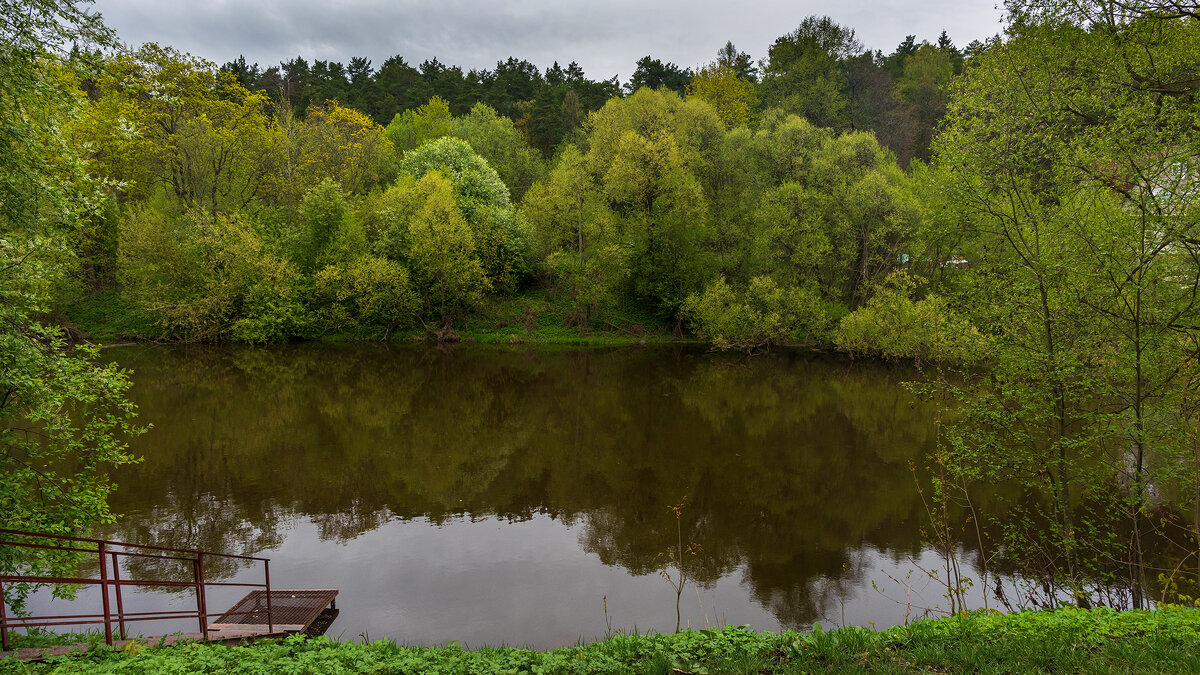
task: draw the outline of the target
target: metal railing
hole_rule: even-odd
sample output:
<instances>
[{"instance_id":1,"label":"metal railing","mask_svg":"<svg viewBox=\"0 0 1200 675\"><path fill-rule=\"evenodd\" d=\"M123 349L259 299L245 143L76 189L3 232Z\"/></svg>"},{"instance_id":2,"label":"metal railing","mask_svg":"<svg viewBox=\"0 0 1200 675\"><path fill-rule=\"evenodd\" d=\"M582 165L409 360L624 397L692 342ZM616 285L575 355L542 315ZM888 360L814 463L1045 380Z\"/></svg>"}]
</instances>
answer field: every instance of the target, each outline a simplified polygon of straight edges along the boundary
<instances>
[{"instance_id":1,"label":"metal railing","mask_svg":"<svg viewBox=\"0 0 1200 675\"><path fill-rule=\"evenodd\" d=\"M10 649L10 629L71 625L103 624L106 644L113 645L113 627L115 622L121 639L127 639L126 623L153 620L198 619L201 638L208 641L208 618L221 613L209 613L206 601L206 587L218 586L262 588L266 590L268 631L274 633L271 603L269 559L264 558L59 535L0 529L0 546L71 552L97 555L99 560L99 578L42 576L14 574L0 575L0 646L6 651ZM4 583L99 585L103 613L54 616L8 616L4 598ZM191 587L195 589L196 611L175 610L156 612L124 612L122 587ZM123 558L146 558L177 561L184 565L191 565L192 581L144 580L121 578L119 561ZM263 562L264 584L206 581L204 573L204 561L211 557ZM39 543L9 540L13 536L54 543Z\"/></svg>"}]
</instances>

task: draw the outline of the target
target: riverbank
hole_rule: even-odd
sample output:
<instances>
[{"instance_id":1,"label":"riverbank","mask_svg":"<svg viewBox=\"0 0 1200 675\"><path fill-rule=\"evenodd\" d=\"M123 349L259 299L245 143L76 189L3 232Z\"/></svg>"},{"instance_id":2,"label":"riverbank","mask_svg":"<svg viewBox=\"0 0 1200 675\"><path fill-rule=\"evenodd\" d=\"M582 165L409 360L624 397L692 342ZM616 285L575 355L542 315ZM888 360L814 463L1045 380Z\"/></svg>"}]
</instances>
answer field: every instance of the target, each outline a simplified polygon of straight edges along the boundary
<instances>
[{"instance_id":1,"label":"riverbank","mask_svg":"<svg viewBox=\"0 0 1200 675\"><path fill-rule=\"evenodd\" d=\"M529 293L524 295L495 301L479 311L456 322L453 327L453 340L486 344L527 344L601 346L621 346L639 344L698 343L695 338L676 333L674 327L659 325L655 317L628 312L615 312L607 319L582 330L571 322L570 311L559 299L543 293ZM195 338L165 329L158 323L159 315L128 303L116 290L93 292L58 308L53 319L77 330L81 336L97 344L136 342L195 342ZM386 341L394 343L437 340L434 332L442 327L409 326L390 330L376 329L366 332L323 330L307 336L306 340L327 342Z\"/></svg>"},{"instance_id":2,"label":"riverbank","mask_svg":"<svg viewBox=\"0 0 1200 675\"><path fill-rule=\"evenodd\" d=\"M459 673L679 673L928 672L1106 672L1169 673L1200 672L1200 609L1177 609L1120 612L1104 609L1083 610L1070 608L1047 612L1026 612L1004 615L979 613L913 623L880 631L854 627L828 631L760 633L737 627L655 635L616 635L601 641L545 651L515 648L405 647L386 641L362 643L300 638L233 648L195 644L179 647L148 647L120 652L102 648L81 657L49 663L0 662L0 673L300 672Z\"/></svg>"}]
</instances>

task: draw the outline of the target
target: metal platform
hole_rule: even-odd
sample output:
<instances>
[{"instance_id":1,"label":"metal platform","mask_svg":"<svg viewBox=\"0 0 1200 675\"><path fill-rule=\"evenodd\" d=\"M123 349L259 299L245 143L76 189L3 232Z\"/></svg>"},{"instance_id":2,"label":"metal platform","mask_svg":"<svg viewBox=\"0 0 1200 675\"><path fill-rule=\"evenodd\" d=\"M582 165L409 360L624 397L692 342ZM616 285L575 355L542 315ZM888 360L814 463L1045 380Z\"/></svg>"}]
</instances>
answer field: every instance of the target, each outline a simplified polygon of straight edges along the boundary
<instances>
[{"instance_id":1,"label":"metal platform","mask_svg":"<svg viewBox=\"0 0 1200 675\"><path fill-rule=\"evenodd\" d=\"M249 593L208 626L209 640L216 640L257 635L298 633L307 630L327 607L336 609L337 589L300 589L286 590L272 589L271 591L257 590Z\"/></svg>"}]
</instances>

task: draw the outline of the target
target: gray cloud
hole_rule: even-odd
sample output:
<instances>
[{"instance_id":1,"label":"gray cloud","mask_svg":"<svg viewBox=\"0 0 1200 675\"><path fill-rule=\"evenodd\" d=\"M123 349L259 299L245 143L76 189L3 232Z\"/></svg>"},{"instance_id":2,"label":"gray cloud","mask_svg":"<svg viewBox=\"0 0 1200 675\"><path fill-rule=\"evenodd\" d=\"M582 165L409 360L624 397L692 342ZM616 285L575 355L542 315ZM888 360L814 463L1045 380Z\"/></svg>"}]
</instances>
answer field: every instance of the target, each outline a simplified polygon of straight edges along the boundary
<instances>
[{"instance_id":1,"label":"gray cloud","mask_svg":"<svg viewBox=\"0 0 1200 675\"><path fill-rule=\"evenodd\" d=\"M295 57L346 62L353 56L369 57L376 66L394 54L415 65L431 57L465 68L489 68L509 56L527 59L544 69L556 60L563 65L575 59L591 78L629 77L637 59L646 54L690 68L713 60L716 50L728 40L757 59L765 56L772 41L795 28L805 16L827 14L843 25L854 28L866 47L890 52L909 34L933 41L944 28L959 46L1000 32L1001 11L989 0L849 0L834 4L803 0L768 0L751 4L704 0L582 2L545 0L444 0L437 2L410 0L201 0L190 2L151 0L97 0L94 6L125 43L133 45L154 41L221 63L241 56L265 66Z\"/></svg>"}]
</instances>

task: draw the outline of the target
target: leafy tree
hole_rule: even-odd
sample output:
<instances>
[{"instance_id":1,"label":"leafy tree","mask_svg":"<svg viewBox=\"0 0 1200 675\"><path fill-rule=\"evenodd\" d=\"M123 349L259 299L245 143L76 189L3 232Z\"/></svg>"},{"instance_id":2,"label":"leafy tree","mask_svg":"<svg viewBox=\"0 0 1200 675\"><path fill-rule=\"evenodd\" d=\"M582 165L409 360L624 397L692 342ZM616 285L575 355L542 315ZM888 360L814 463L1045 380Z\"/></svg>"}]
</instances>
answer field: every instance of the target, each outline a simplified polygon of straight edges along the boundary
<instances>
[{"instance_id":1,"label":"leafy tree","mask_svg":"<svg viewBox=\"0 0 1200 675\"><path fill-rule=\"evenodd\" d=\"M528 273L532 240L523 221L512 206L507 188L495 170L465 142L456 138L442 138L406 154L400 166L402 171L419 179L432 171L437 171L450 181L454 189L457 207L473 232L473 244L490 281L489 287L499 292L513 292Z\"/></svg>"},{"instance_id":2,"label":"leafy tree","mask_svg":"<svg viewBox=\"0 0 1200 675\"><path fill-rule=\"evenodd\" d=\"M114 365L99 366L92 346L69 347L63 330L42 319L72 264L68 241L83 219L102 203L102 194L77 147L62 131L79 109L78 70L67 54L72 43L109 44L112 34L79 3L39 0L0 4L0 132L0 527L72 535L87 534L92 526L115 520L106 500L114 487L107 474L112 467L134 461L123 439L138 430L131 425L135 409L123 396L130 384L126 373ZM0 554L0 571L69 576L78 561L68 552L44 551L28 554L7 546ZM5 601L14 611L22 608L29 586L5 584ZM56 594L69 596L70 588L57 588Z\"/></svg>"},{"instance_id":3,"label":"leafy tree","mask_svg":"<svg viewBox=\"0 0 1200 675\"><path fill-rule=\"evenodd\" d=\"M617 288L627 273L624 248L613 216L600 190L588 171L585 157L574 145L568 145L561 154L558 162L546 181L535 184L522 204L522 212L534 230L539 252L572 303L573 313L571 320L582 330L589 326L603 307L615 304Z\"/></svg>"},{"instance_id":4,"label":"leafy tree","mask_svg":"<svg viewBox=\"0 0 1200 675\"><path fill-rule=\"evenodd\" d=\"M426 104L415 110L408 110L397 114L387 126L385 133L397 152L402 153L415 149L430 141L448 135L451 130L452 117L449 103L439 96L434 96Z\"/></svg>"},{"instance_id":5,"label":"leafy tree","mask_svg":"<svg viewBox=\"0 0 1200 675\"><path fill-rule=\"evenodd\" d=\"M459 209L452 182L435 170L427 173L415 185L423 201L408 228L408 256L416 286L426 308L436 313L441 322L441 336L446 336L455 318L479 305L490 288L490 282L476 253L474 235Z\"/></svg>"},{"instance_id":6,"label":"leafy tree","mask_svg":"<svg viewBox=\"0 0 1200 675\"><path fill-rule=\"evenodd\" d=\"M218 71L215 64L149 43L133 54L116 56L93 79L96 102L74 128L75 133L92 148L97 170L114 181L123 181L123 195L144 201L161 190L176 203L177 212L198 207L214 212L242 209L259 198L265 186L261 178L271 164L266 96L247 91L230 72Z\"/></svg>"},{"instance_id":7,"label":"leafy tree","mask_svg":"<svg viewBox=\"0 0 1200 675\"><path fill-rule=\"evenodd\" d=\"M727 284L724 277L720 277L700 294L690 296L682 307L683 313L688 316L698 335L720 349L739 349L751 351L768 348L772 345L797 339L814 332L821 333L827 320L819 299L812 288L780 287L768 276L753 277L743 290L737 291Z\"/></svg>"},{"instance_id":8,"label":"leafy tree","mask_svg":"<svg viewBox=\"0 0 1200 675\"><path fill-rule=\"evenodd\" d=\"M1007 40L972 58L966 81L956 88L946 132L937 143L939 161L956 172L943 176L964 221L974 224L971 256L985 261L987 271L972 269L972 307L981 323L997 334L992 380L965 388L975 420L991 417L991 424L963 427L954 450L985 481L1002 477L1045 489L1054 535L1048 546L1058 557L1047 573L1084 604L1091 602L1085 584L1098 556L1123 557L1109 550L1084 555L1072 502L1081 493L1111 495L1118 484L1129 529L1127 578L1135 607L1146 603L1142 538L1148 526L1149 482L1164 480L1178 470L1179 402L1188 399L1176 374L1189 371L1196 353L1180 346L1195 341L1196 261L1193 160L1200 152L1194 125L1196 85L1179 74L1195 71L1199 35L1192 19L1126 12L1120 3L1099 2L1078 4L1017 3ZM1010 466L1024 466L1038 477L991 471L991 456L1007 443ZM1016 428L1036 431L1013 439Z\"/></svg>"},{"instance_id":9,"label":"leafy tree","mask_svg":"<svg viewBox=\"0 0 1200 675\"><path fill-rule=\"evenodd\" d=\"M734 67L719 63L714 63L697 71L688 86L687 93L703 100L713 107L727 127L750 126L757 103L754 82L740 75Z\"/></svg>"},{"instance_id":10,"label":"leafy tree","mask_svg":"<svg viewBox=\"0 0 1200 675\"><path fill-rule=\"evenodd\" d=\"M247 342L276 342L305 332L308 321L300 296L299 274L295 266L268 250L251 224L242 216L193 212L176 217L143 207L131 207L121 222L119 271L125 295L136 304L155 314L165 332L187 340L214 340L232 337Z\"/></svg>"},{"instance_id":11,"label":"leafy tree","mask_svg":"<svg viewBox=\"0 0 1200 675\"><path fill-rule=\"evenodd\" d=\"M948 299L931 294L914 301L915 282L904 270L889 276L882 289L871 297L863 307L842 318L833 339L838 348L851 354L876 355L891 359L913 359L919 367L924 362L957 364L971 364L979 361L987 355L986 339L970 322L951 307Z\"/></svg>"},{"instance_id":12,"label":"leafy tree","mask_svg":"<svg viewBox=\"0 0 1200 675\"><path fill-rule=\"evenodd\" d=\"M335 182L327 178L307 192L299 210L300 229L293 244L293 259L305 270L316 270L330 264L344 263L364 252L366 247L365 234L351 211L340 186Z\"/></svg>"},{"instance_id":13,"label":"leafy tree","mask_svg":"<svg viewBox=\"0 0 1200 675\"><path fill-rule=\"evenodd\" d=\"M846 80L840 63L860 53L863 49L853 30L839 25L828 17L805 17L797 29L777 39L768 52L767 66L764 70L760 95L763 102L767 107L779 107L788 113L802 116L818 126L845 126Z\"/></svg>"},{"instance_id":14,"label":"leafy tree","mask_svg":"<svg viewBox=\"0 0 1200 675\"><path fill-rule=\"evenodd\" d=\"M467 142L473 151L485 160L497 173L508 189L513 201L519 201L531 184L540 178L544 170L542 160L527 143L509 119L498 115L495 110L483 103L475 104L468 115L455 117L451 124L450 134Z\"/></svg>"},{"instance_id":15,"label":"leafy tree","mask_svg":"<svg viewBox=\"0 0 1200 675\"><path fill-rule=\"evenodd\" d=\"M914 157L927 160L934 128L946 112L946 88L954 74L953 56L951 50L923 43L905 60L903 74L896 83L896 95L911 110L915 122Z\"/></svg>"},{"instance_id":16,"label":"leafy tree","mask_svg":"<svg viewBox=\"0 0 1200 675\"><path fill-rule=\"evenodd\" d=\"M626 85L626 90L632 94L644 87L655 89L664 87L678 93L684 92L692 77L690 70L680 68L673 63L665 63L648 55L638 60L630 80Z\"/></svg>"},{"instance_id":17,"label":"leafy tree","mask_svg":"<svg viewBox=\"0 0 1200 675\"><path fill-rule=\"evenodd\" d=\"M629 264L635 293L665 317L673 317L685 298L700 287L709 272L710 259L705 249L710 236L708 202L702 187L716 171L715 161L723 132L719 118L709 105L699 101L685 101L670 91L642 89L626 100L615 99L588 120L589 148L587 159L589 171L595 176L613 211L621 216L621 227L630 248Z\"/></svg>"},{"instance_id":18,"label":"leafy tree","mask_svg":"<svg viewBox=\"0 0 1200 675\"><path fill-rule=\"evenodd\" d=\"M892 159L869 133L855 132L836 137L796 116L767 118L755 139L770 173L779 184L765 192L759 208L760 227L771 242L768 247L773 253L772 265L781 280L816 279L823 297L848 309L863 304L872 287L896 267L901 245L914 233L919 213L908 195L905 179Z\"/></svg>"},{"instance_id":19,"label":"leafy tree","mask_svg":"<svg viewBox=\"0 0 1200 675\"><path fill-rule=\"evenodd\" d=\"M410 285L409 274L405 268L393 261L365 254L351 261L325 267L314 275L314 284L319 307L316 318L323 326L335 330L345 330L378 335L385 339L391 329L410 323L418 308L417 298Z\"/></svg>"},{"instance_id":20,"label":"leafy tree","mask_svg":"<svg viewBox=\"0 0 1200 675\"><path fill-rule=\"evenodd\" d=\"M309 107L302 124L300 161L305 182L310 184L325 179L333 180L352 195L364 194L388 178L393 157L393 146L385 135L385 130L364 114L329 101L322 105Z\"/></svg>"}]
</instances>

